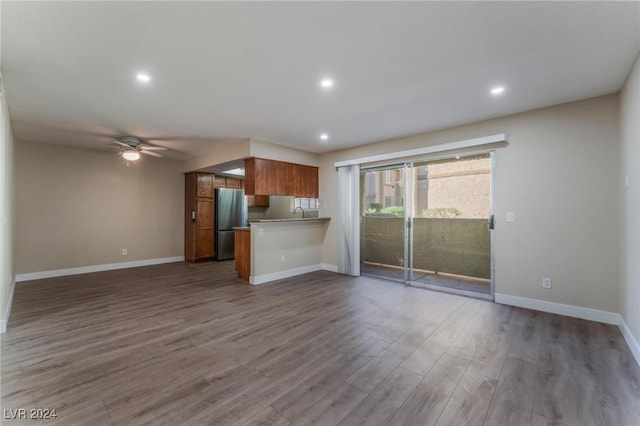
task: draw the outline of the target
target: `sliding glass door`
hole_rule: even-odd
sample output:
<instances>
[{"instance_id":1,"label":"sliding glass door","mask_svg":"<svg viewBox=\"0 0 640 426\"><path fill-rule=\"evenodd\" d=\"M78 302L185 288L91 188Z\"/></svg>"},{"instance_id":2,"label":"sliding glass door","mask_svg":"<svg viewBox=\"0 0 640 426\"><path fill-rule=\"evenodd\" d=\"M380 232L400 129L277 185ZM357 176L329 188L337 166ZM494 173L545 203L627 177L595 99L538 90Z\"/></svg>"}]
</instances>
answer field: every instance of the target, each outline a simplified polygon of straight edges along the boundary
<instances>
[{"instance_id":1,"label":"sliding glass door","mask_svg":"<svg viewBox=\"0 0 640 426\"><path fill-rule=\"evenodd\" d=\"M408 230L405 225L407 192L406 184L407 164L403 164L375 169L368 169L361 171L361 220L360 224L361 240L360 266L362 274L380 277L405 283L409 280L407 265L408 247L406 243Z\"/></svg>"},{"instance_id":2,"label":"sliding glass door","mask_svg":"<svg viewBox=\"0 0 640 426\"><path fill-rule=\"evenodd\" d=\"M410 285L483 297L492 297L491 276L491 237L488 223L491 216L491 158L488 154L402 164L381 168L361 170L361 270L362 274L403 282Z\"/></svg>"},{"instance_id":3,"label":"sliding glass door","mask_svg":"<svg viewBox=\"0 0 640 426\"><path fill-rule=\"evenodd\" d=\"M413 276L410 284L435 289L444 289L474 295L491 295L491 236L488 224L491 213L491 159L489 154L418 163L414 165L416 183L414 192L415 206L413 214Z\"/></svg>"}]
</instances>

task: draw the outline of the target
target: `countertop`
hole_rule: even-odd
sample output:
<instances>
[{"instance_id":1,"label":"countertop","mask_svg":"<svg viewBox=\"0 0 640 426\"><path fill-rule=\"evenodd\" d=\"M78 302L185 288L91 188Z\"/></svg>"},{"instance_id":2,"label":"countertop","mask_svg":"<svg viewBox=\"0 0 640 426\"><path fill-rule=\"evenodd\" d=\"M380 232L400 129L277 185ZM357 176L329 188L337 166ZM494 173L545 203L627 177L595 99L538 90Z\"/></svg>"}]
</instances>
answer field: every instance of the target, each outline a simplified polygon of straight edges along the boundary
<instances>
[{"instance_id":1,"label":"countertop","mask_svg":"<svg viewBox=\"0 0 640 426\"><path fill-rule=\"evenodd\" d=\"M233 227L232 229L235 231L250 231L251 228L247 226L248 227Z\"/></svg>"},{"instance_id":2,"label":"countertop","mask_svg":"<svg viewBox=\"0 0 640 426\"><path fill-rule=\"evenodd\" d=\"M310 218L290 218L268 219L252 219L248 221L251 223L259 223L280 222L292 222L315 221L327 221L331 219L330 217L312 217Z\"/></svg>"}]
</instances>

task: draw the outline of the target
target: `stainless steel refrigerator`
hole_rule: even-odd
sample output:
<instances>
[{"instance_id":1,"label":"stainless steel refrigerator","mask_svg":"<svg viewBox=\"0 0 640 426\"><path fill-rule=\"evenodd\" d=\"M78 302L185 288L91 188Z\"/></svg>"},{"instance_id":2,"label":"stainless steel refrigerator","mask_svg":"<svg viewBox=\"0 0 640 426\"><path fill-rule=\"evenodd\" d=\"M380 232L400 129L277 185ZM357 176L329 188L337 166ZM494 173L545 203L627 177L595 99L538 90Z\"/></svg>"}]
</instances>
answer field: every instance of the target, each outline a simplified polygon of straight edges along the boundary
<instances>
[{"instance_id":1,"label":"stainless steel refrigerator","mask_svg":"<svg viewBox=\"0 0 640 426\"><path fill-rule=\"evenodd\" d=\"M216 259L221 260L234 259L234 234L233 227L238 227L247 226L247 205L243 190L218 188L220 189L216 189L215 198L216 202L215 207L215 226L216 248Z\"/></svg>"}]
</instances>

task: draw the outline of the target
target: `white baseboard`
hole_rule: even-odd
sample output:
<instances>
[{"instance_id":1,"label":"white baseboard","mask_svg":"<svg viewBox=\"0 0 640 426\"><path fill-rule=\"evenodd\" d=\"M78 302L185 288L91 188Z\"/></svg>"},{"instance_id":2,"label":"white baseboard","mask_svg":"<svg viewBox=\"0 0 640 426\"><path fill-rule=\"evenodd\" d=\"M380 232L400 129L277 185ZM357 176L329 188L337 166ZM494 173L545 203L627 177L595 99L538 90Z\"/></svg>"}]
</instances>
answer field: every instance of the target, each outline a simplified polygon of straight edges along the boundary
<instances>
[{"instance_id":1,"label":"white baseboard","mask_svg":"<svg viewBox=\"0 0 640 426\"><path fill-rule=\"evenodd\" d=\"M0 321L0 334L6 332L11 312L13 300L15 289L16 278L14 277L10 291L8 300L4 314L3 318Z\"/></svg>"},{"instance_id":2,"label":"white baseboard","mask_svg":"<svg viewBox=\"0 0 640 426\"><path fill-rule=\"evenodd\" d=\"M139 260L135 261L96 265L95 265L37 272L20 274L16 274L16 282L20 282L32 280L57 277L97 272L136 267L178 262L184 261L184 256L171 257Z\"/></svg>"},{"instance_id":3,"label":"white baseboard","mask_svg":"<svg viewBox=\"0 0 640 426\"><path fill-rule=\"evenodd\" d=\"M254 285L258 285L277 280L291 277L299 275L324 269L325 264L316 264L280 271L272 273L255 276L250 276L249 280L250 284Z\"/></svg>"},{"instance_id":4,"label":"white baseboard","mask_svg":"<svg viewBox=\"0 0 640 426\"><path fill-rule=\"evenodd\" d=\"M522 297L495 293L495 302L497 303L526 308L546 312L572 317L599 322L608 324L619 325L619 314L611 312L576 306L557 303Z\"/></svg>"},{"instance_id":5,"label":"white baseboard","mask_svg":"<svg viewBox=\"0 0 640 426\"><path fill-rule=\"evenodd\" d=\"M623 336L625 339L638 365L640 366L640 345L637 341L632 334L623 318L619 314L619 327Z\"/></svg>"},{"instance_id":6,"label":"white baseboard","mask_svg":"<svg viewBox=\"0 0 640 426\"><path fill-rule=\"evenodd\" d=\"M632 334L624 320L620 314L611 312L545 301L495 293L495 302L507 305L516 306L546 312L572 317L604 323L618 326L634 357L640 367L640 346Z\"/></svg>"},{"instance_id":7,"label":"white baseboard","mask_svg":"<svg viewBox=\"0 0 640 426\"><path fill-rule=\"evenodd\" d=\"M323 270L338 273L338 266L336 265L329 264L323 263L322 265L321 263L322 269Z\"/></svg>"}]
</instances>

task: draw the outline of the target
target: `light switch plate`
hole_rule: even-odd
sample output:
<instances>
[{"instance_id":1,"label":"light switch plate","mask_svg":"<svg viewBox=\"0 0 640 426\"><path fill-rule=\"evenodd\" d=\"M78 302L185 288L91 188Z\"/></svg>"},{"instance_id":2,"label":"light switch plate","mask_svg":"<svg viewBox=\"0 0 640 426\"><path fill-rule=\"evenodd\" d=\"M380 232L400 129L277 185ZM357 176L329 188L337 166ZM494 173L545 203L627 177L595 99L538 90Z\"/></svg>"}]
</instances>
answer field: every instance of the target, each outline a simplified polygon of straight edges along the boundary
<instances>
[{"instance_id":1,"label":"light switch plate","mask_svg":"<svg viewBox=\"0 0 640 426\"><path fill-rule=\"evenodd\" d=\"M259 228L258 231L258 235L259 237L263 237L264 235L264 230L263 228Z\"/></svg>"},{"instance_id":2,"label":"light switch plate","mask_svg":"<svg viewBox=\"0 0 640 426\"><path fill-rule=\"evenodd\" d=\"M506 222L511 223L515 222L515 212L511 211L510 212L506 212Z\"/></svg>"}]
</instances>

